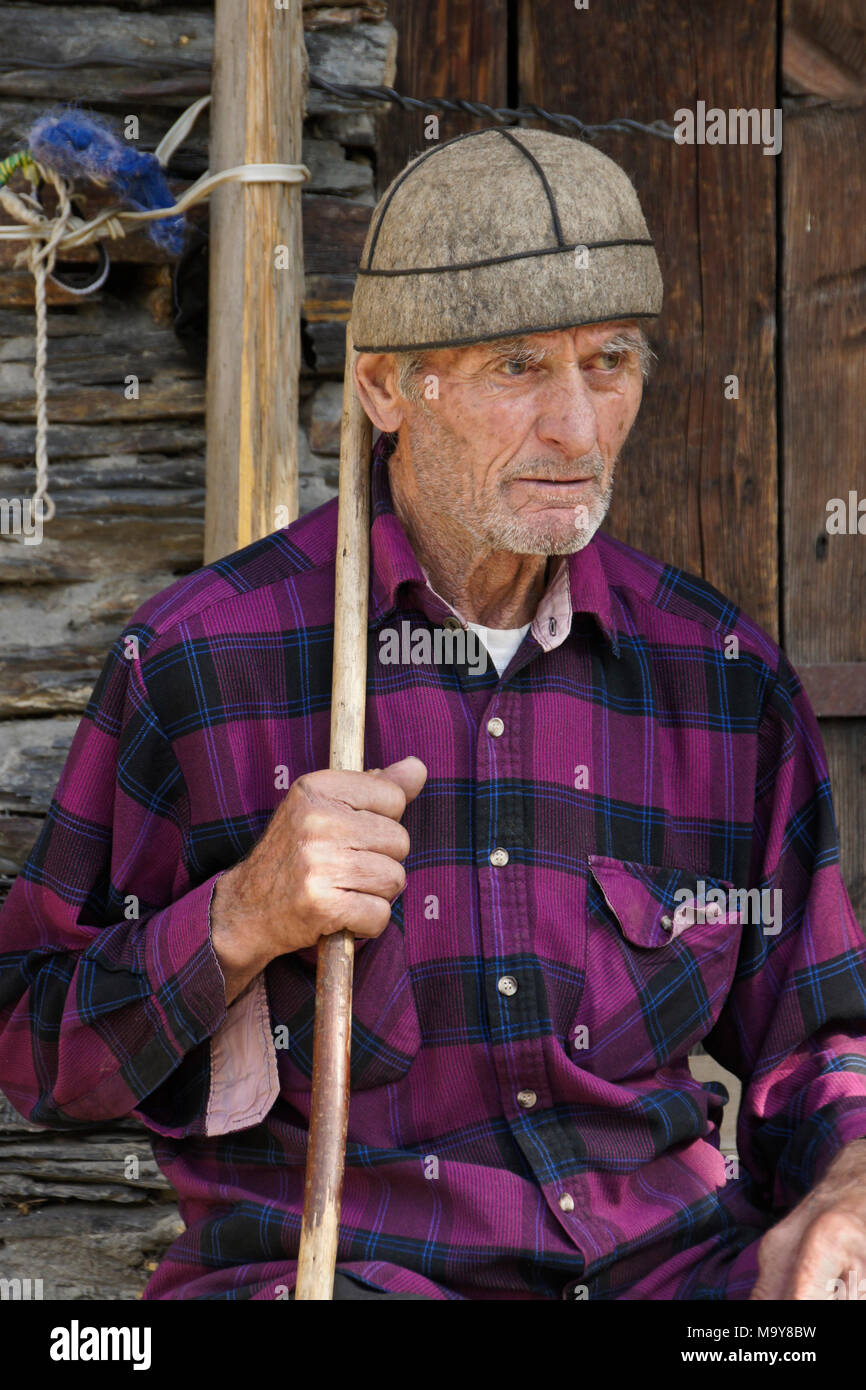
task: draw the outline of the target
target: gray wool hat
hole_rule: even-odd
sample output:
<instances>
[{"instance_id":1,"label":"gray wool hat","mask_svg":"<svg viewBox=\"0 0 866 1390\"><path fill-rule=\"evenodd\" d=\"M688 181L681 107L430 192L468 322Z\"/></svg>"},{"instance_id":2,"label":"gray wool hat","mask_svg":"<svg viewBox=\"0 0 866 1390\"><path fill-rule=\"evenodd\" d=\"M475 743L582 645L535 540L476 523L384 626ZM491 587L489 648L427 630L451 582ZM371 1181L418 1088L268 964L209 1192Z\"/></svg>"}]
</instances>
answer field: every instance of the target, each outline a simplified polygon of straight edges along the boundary
<instances>
[{"instance_id":1,"label":"gray wool hat","mask_svg":"<svg viewBox=\"0 0 866 1390\"><path fill-rule=\"evenodd\" d=\"M354 291L351 321L355 350L371 352L408 351L442 348L617 319L655 317L661 310L663 285L659 265L636 192L625 172L612 160L578 138L538 130L493 128L456 137L414 158L390 184L373 211Z\"/></svg>"}]
</instances>

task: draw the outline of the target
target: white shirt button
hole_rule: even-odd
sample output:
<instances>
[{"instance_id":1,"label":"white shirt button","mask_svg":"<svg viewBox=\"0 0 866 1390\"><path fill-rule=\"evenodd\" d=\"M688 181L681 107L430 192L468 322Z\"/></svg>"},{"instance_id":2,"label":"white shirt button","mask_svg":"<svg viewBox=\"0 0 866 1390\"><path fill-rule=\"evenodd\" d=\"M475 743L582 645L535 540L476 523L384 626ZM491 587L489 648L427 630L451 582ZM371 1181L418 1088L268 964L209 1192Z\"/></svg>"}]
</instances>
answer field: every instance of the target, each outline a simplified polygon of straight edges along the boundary
<instances>
[{"instance_id":1,"label":"white shirt button","mask_svg":"<svg viewBox=\"0 0 866 1390\"><path fill-rule=\"evenodd\" d=\"M488 733L493 737L498 737L502 735L504 731L504 722L500 717L496 716L488 720L487 729Z\"/></svg>"},{"instance_id":2,"label":"white shirt button","mask_svg":"<svg viewBox=\"0 0 866 1390\"><path fill-rule=\"evenodd\" d=\"M509 996L513 996L518 991L518 984L515 978L509 975L505 975L498 980L497 985L498 990L502 995Z\"/></svg>"},{"instance_id":3,"label":"white shirt button","mask_svg":"<svg viewBox=\"0 0 866 1390\"><path fill-rule=\"evenodd\" d=\"M508 851L501 847L497 847L490 853L489 858L490 863L495 867L501 867L506 865L509 861Z\"/></svg>"},{"instance_id":4,"label":"white shirt button","mask_svg":"<svg viewBox=\"0 0 866 1390\"><path fill-rule=\"evenodd\" d=\"M447 617L442 624L448 630L454 631L462 629L462 622L456 617Z\"/></svg>"},{"instance_id":5,"label":"white shirt button","mask_svg":"<svg viewBox=\"0 0 866 1390\"><path fill-rule=\"evenodd\" d=\"M574 1209L574 1201L572 1196L568 1193L563 1193L559 1198L559 1207L565 1212L572 1212Z\"/></svg>"},{"instance_id":6,"label":"white shirt button","mask_svg":"<svg viewBox=\"0 0 866 1390\"><path fill-rule=\"evenodd\" d=\"M522 1107L528 1109L534 1107L537 1102L537 1095L532 1089L523 1089L517 1093L517 1101Z\"/></svg>"}]
</instances>

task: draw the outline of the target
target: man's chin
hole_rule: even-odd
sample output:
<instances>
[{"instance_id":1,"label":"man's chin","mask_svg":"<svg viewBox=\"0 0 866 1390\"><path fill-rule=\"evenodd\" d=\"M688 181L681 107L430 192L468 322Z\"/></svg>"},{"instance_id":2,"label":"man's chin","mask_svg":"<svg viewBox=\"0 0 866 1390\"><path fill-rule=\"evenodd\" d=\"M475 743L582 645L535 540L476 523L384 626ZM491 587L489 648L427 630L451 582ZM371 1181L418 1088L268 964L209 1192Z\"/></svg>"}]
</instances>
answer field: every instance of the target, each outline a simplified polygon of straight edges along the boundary
<instances>
[{"instance_id":1,"label":"man's chin","mask_svg":"<svg viewBox=\"0 0 866 1390\"><path fill-rule=\"evenodd\" d=\"M571 525L538 523L534 525L521 521L503 527L499 535L491 538L495 548L518 554L554 556L576 553L586 546L599 528L603 517L591 519L577 529L572 520Z\"/></svg>"}]
</instances>

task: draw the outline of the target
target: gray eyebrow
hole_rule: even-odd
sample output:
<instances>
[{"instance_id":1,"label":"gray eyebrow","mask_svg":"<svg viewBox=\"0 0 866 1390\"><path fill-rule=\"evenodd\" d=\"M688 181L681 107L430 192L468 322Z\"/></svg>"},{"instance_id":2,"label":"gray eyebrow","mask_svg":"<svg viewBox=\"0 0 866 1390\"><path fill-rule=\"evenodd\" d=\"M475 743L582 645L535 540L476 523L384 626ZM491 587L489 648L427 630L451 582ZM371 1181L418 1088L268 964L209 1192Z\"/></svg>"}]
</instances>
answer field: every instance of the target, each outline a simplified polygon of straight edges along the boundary
<instances>
[{"instance_id":1,"label":"gray eyebrow","mask_svg":"<svg viewBox=\"0 0 866 1390\"><path fill-rule=\"evenodd\" d=\"M604 341L596 351L603 353L610 352L631 352L637 356L643 377L647 379L650 373L652 363L658 358L641 328L626 328L617 331Z\"/></svg>"},{"instance_id":2,"label":"gray eyebrow","mask_svg":"<svg viewBox=\"0 0 866 1390\"><path fill-rule=\"evenodd\" d=\"M509 358L518 357L525 357L540 360L549 353L549 349L541 346L532 346L526 337L504 339L491 341L487 346L496 356Z\"/></svg>"},{"instance_id":3,"label":"gray eyebrow","mask_svg":"<svg viewBox=\"0 0 866 1390\"><path fill-rule=\"evenodd\" d=\"M643 377L648 379L652 364L657 358L643 330L639 327L618 329L595 349L595 353L616 352L632 352L637 358ZM490 353L498 358L539 362L549 354L550 349L539 345L532 345L525 336L491 341L485 345Z\"/></svg>"}]
</instances>

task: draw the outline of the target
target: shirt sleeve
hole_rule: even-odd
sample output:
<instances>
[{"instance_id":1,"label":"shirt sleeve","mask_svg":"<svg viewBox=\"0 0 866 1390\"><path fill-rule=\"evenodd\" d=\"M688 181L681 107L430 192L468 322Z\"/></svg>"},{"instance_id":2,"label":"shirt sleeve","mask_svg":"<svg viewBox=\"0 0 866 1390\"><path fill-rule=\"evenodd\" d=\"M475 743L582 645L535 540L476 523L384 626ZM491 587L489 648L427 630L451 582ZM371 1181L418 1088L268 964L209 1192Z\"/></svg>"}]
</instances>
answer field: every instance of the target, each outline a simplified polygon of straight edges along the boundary
<instances>
[{"instance_id":1,"label":"shirt sleeve","mask_svg":"<svg viewBox=\"0 0 866 1390\"><path fill-rule=\"evenodd\" d=\"M737 1137L739 1158L775 1209L790 1210L823 1175L834 1154L846 1143L866 1136L866 937L856 919L840 874L838 844L826 760L817 720L795 672L781 655L759 729L750 886L762 890L760 921L745 922L734 981L722 1014L704 1042L708 1052L744 1082Z\"/></svg>"},{"instance_id":2,"label":"shirt sleeve","mask_svg":"<svg viewBox=\"0 0 866 1390\"><path fill-rule=\"evenodd\" d=\"M150 702L138 653L151 633L129 628L112 649L77 732L41 834L0 915L0 1084L18 1111L37 1124L66 1129L132 1114L161 1134L178 1137L234 1127L224 1097L233 1077L222 1038L214 1087L211 1040L224 1022L252 1021L260 1035L266 1015L261 979L227 1012L223 977L210 937L209 908L218 875L200 871L188 837L188 799L180 766ZM270 1092L274 1078L273 1038L259 1048Z\"/></svg>"}]
</instances>

